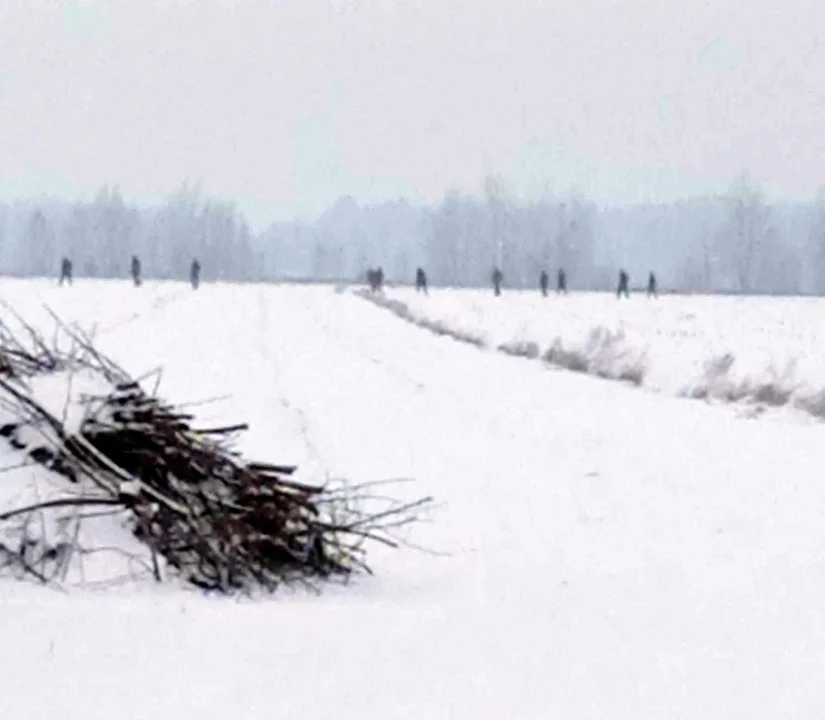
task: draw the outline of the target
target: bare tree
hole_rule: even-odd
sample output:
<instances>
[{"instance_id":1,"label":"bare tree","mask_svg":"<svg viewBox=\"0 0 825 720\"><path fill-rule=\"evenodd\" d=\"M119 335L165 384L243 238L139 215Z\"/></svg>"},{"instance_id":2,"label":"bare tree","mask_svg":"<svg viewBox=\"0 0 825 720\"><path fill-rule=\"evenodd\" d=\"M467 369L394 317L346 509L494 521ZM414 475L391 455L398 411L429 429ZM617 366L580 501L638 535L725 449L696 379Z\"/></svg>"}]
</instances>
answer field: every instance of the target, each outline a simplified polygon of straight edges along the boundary
<instances>
[{"instance_id":1,"label":"bare tree","mask_svg":"<svg viewBox=\"0 0 825 720\"><path fill-rule=\"evenodd\" d=\"M819 191L813 206L810 231L808 240L809 248L811 280L811 285L817 294L825 296L825 187Z\"/></svg>"},{"instance_id":2,"label":"bare tree","mask_svg":"<svg viewBox=\"0 0 825 720\"><path fill-rule=\"evenodd\" d=\"M54 238L52 229L41 209L37 209L30 217L25 231L22 252L22 264L21 269L27 274L44 277L55 273L56 261L54 254Z\"/></svg>"},{"instance_id":3,"label":"bare tree","mask_svg":"<svg viewBox=\"0 0 825 720\"><path fill-rule=\"evenodd\" d=\"M771 211L760 191L753 187L747 175L743 174L736 182L724 201L727 211L727 219L723 225L717 241L720 261L723 271L733 285L733 289L746 293L755 292L764 278L765 264L777 243L777 232L772 223Z\"/></svg>"}]
</instances>

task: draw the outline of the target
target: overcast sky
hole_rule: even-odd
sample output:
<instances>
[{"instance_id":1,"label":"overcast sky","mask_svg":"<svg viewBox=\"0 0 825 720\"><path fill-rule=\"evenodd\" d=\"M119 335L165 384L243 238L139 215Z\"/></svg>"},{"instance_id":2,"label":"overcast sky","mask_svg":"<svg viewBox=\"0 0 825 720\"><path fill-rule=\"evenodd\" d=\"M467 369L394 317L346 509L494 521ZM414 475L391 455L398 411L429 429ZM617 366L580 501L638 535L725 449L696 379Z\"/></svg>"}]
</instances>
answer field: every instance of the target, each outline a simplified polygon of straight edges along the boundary
<instances>
[{"instance_id":1,"label":"overcast sky","mask_svg":"<svg viewBox=\"0 0 825 720\"><path fill-rule=\"evenodd\" d=\"M604 201L664 200L725 188L745 169L774 196L811 196L825 181L825 3L821 0L455 0L343 0L64 2L53 0L0 0L0 197L6 199L47 193L67 198L90 197L102 183L118 184L128 198L146 202L171 192L186 178L201 182L205 193L234 198L257 226L272 219L313 214L344 193L366 200L403 195L416 202L438 200L448 188L478 193L485 173L500 173L512 194L526 198L573 189Z\"/></svg>"}]
</instances>

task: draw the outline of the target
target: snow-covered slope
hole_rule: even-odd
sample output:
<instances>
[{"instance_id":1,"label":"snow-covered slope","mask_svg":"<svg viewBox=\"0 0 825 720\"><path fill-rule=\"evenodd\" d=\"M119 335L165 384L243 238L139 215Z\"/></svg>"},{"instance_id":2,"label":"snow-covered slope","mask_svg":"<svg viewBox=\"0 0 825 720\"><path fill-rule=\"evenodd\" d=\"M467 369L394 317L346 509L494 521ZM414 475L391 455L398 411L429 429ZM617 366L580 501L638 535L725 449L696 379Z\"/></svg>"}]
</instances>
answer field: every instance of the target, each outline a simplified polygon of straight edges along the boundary
<instances>
[{"instance_id":1,"label":"snow-covered slope","mask_svg":"<svg viewBox=\"0 0 825 720\"><path fill-rule=\"evenodd\" d=\"M379 550L372 558L376 576L316 597L295 593L256 603L209 599L174 588L137 587L67 595L20 584L0 584L1 716L15 719L192 717L407 718L819 718L825 705L825 492L823 427L780 418L745 420L726 407L708 406L482 351L415 327L352 295L324 287L206 286L196 293L180 286L79 285L71 290L8 282L0 295L32 310L44 298L64 316L109 325L99 344L136 374L163 364L162 389L176 400L193 401L229 394L231 399L200 407L206 416L253 423L243 449L265 460L299 462L310 475L346 476L356 480L415 478L395 492L436 495L440 510L410 533L410 542L425 549Z\"/></svg>"}]
</instances>

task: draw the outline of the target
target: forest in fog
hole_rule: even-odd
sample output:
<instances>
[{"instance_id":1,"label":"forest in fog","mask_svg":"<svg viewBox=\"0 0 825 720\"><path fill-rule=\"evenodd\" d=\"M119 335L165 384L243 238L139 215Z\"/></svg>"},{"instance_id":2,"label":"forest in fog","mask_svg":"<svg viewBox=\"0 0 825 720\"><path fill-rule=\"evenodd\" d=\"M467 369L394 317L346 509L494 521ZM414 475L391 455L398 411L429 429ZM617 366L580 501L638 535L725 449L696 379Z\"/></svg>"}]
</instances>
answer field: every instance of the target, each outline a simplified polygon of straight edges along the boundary
<instances>
[{"instance_id":1,"label":"forest in fog","mask_svg":"<svg viewBox=\"0 0 825 720\"><path fill-rule=\"evenodd\" d=\"M160 206L146 207L133 204L115 188L105 187L91 201L71 203L55 200L0 205L0 274L17 276L57 276L62 255L72 259L77 277L125 277L132 254L141 257L145 278L186 278L192 257L201 260L204 280L265 281L284 279L361 280L367 267L381 265L390 284L412 282L417 265L426 268L432 286L487 286L494 265L503 270L505 287L534 287L541 270L565 269L571 289L613 289L620 267L630 272L632 287L644 285L649 271L656 271L661 289L690 292L730 292L778 294L825 293L825 196L809 201L773 203L743 175L724 195L688 199L666 204L600 206L583 197L548 197L532 202L515 201L496 178L485 179L477 196L448 193L437 206L415 206L402 199L364 205L346 196L312 220L278 222L256 233L233 203L204 196L196 187L184 185Z\"/></svg>"}]
</instances>

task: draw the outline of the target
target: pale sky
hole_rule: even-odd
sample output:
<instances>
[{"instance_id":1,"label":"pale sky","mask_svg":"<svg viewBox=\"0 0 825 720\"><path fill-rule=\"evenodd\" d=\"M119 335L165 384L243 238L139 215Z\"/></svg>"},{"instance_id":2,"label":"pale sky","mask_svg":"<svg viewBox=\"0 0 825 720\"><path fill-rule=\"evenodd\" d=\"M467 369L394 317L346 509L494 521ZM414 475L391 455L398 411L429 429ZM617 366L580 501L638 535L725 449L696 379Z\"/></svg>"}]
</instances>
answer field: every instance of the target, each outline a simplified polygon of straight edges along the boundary
<instances>
[{"instance_id":1,"label":"pale sky","mask_svg":"<svg viewBox=\"0 0 825 720\"><path fill-rule=\"evenodd\" d=\"M200 182L205 193L236 200L257 227L272 220L312 215L345 193L365 201L402 195L414 202L437 202L447 189L478 193L486 173L503 176L512 195L525 199L572 189L601 201L631 202L669 199L725 189L745 170L774 197L811 197L825 182L825 2L818 0L394 0L155 1L61 2L56 0L0 0L0 200L51 194L68 199L88 198L104 183L118 184L127 198L143 203L164 197L187 179Z\"/></svg>"}]
</instances>

